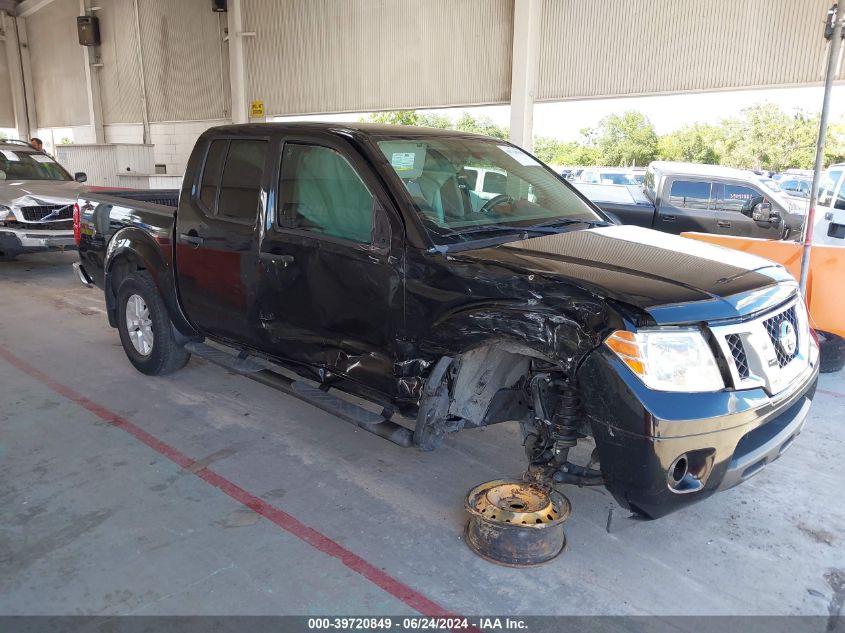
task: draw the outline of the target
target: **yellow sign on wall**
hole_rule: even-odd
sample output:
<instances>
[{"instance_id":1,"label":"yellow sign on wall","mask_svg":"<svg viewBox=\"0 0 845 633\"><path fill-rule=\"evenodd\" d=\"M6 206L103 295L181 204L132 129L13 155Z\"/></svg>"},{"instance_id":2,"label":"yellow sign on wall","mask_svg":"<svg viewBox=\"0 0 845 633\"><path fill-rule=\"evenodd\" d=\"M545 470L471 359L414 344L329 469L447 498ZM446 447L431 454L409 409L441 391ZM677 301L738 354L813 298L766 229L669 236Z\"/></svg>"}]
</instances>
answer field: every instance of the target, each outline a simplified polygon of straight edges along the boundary
<instances>
[{"instance_id":1,"label":"yellow sign on wall","mask_svg":"<svg viewBox=\"0 0 845 633\"><path fill-rule=\"evenodd\" d=\"M265 118L265 106L264 101L261 100L251 101L251 109L250 118Z\"/></svg>"}]
</instances>

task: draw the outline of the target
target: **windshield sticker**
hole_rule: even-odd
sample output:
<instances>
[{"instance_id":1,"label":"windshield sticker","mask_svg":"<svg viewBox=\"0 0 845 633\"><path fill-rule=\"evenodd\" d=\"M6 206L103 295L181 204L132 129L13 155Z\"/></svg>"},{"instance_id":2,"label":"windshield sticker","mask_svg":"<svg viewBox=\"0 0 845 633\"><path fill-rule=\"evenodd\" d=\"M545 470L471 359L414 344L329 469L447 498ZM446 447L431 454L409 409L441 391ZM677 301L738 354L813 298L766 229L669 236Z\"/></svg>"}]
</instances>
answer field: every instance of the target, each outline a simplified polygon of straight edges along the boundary
<instances>
[{"instance_id":1,"label":"windshield sticker","mask_svg":"<svg viewBox=\"0 0 845 633\"><path fill-rule=\"evenodd\" d=\"M54 163L55 161L50 157L45 155L35 154L31 154L30 156L32 160L38 163Z\"/></svg>"},{"instance_id":2,"label":"windshield sticker","mask_svg":"<svg viewBox=\"0 0 845 633\"><path fill-rule=\"evenodd\" d=\"M414 169L416 153L412 152L394 152L391 156L391 166L397 171L405 171Z\"/></svg>"},{"instance_id":3,"label":"windshield sticker","mask_svg":"<svg viewBox=\"0 0 845 633\"><path fill-rule=\"evenodd\" d=\"M498 148L524 166L540 166L540 163L530 156L518 148L504 145L498 145Z\"/></svg>"},{"instance_id":4,"label":"windshield sticker","mask_svg":"<svg viewBox=\"0 0 845 633\"><path fill-rule=\"evenodd\" d=\"M19 156L15 152L7 150L0 150L0 152L7 160L12 161L19 162L20 160Z\"/></svg>"}]
</instances>

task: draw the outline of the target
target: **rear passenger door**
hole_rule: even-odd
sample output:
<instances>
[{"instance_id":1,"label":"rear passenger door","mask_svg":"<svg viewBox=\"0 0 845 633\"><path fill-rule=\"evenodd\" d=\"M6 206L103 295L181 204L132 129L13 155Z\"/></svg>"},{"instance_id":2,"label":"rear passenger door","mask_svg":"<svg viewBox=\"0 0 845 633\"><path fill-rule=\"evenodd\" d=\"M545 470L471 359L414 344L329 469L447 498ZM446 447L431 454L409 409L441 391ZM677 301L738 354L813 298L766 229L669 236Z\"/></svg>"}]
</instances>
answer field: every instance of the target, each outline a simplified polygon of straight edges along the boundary
<instances>
[{"instance_id":1,"label":"rear passenger door","mask_svg":"<svg viewBox=\"0 0 845 633\"><path fill-rule=\"evenodd\" d=\"M654 228L663 231L677 234L686 231L713 233L716 228L716 221L712 209L713 199L713 183L708 180L689 178L674 178L668 179L664 187L664 193L659 202L654 223Z\"/></svg>"},{"instance_id":2,"label":"rear passenger door","mask_svg":"<svg viewBox=\"0 0 845 633\"><path fill-rule=\"evenodd\" d=\"M396 395L395 363L403 330L403 227L377 177L352 147L335 138L285 137L274 177L273 212L267 219L259 249L261 282L254 308L253 328L263 350L273 355L318 367L328 381L332 375L353 379L386 394Z\"/></svg>"},{"instance_id":3,"label":"rear passenger door","mask_svg":"<svg viewBox=\"0 0 845 633\"><path fill-rule=\"evenodd\" d=\"M252 334L248 312L255 290L257 255L256 229L267 199L267 174L268 138L212 138L207 141L199 168L195 169L196 180L183 190L177 215L176 274L181 302L189 320L203 333L235 342L249 344Z\"/></svg>"}]
</instances>

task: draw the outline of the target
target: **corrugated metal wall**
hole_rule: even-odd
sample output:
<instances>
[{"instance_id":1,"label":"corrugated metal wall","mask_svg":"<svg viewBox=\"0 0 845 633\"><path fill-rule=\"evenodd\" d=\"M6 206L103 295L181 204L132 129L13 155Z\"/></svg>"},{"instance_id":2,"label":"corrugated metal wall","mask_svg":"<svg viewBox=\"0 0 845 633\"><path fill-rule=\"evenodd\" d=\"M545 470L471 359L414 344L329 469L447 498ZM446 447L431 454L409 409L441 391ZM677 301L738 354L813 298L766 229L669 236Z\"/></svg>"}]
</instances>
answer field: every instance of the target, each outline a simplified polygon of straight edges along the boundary
<instances>
[{"instance_id":1,"label":"corrugated metal wall","mask_svg":"<svg viewBox=\"0 0 845 633\"><path fill-rule=\"evenodd\" d=\"M100 20L101 46L100 51L103 67L98 70L100 79L102 110L105 124L140 122L143 118L142 109L142 102L133 0L98 0L97 4L102 8L96 14Z\"/></svg>"},{"instance_id":2,"label":"corrugated metal wall","mask_svg":"<svg viewBox=\"0 0 845 633\"><path fill-rule=\"evenodd\" d=\"M661 0L544 0L538 98L542 100L690 91L822 82L825 59L825 42L822 36L822 20L832 0Z\"/></svg>"},{"instance_id":3,"label":"corrugated metal wall","mask_svg":"<svg viewBox=\"0 0 845 633\"><path fill-rule=\"evenodd\" d=\"M504 102L509 100L512 40L513 0L243 0L243 30L256 32L256 38L246 38L247 98L265 100L268 115L292 114Z\"/></svg>"},{"instance_id":4,"label":"corrugated metal wall","mask_svg":"<svg viewBox=\"0 0 845 633\"><path fill-rule=\"evenodd\" d=\"M147 94L151 121L203 120L225 118L230 115L225 94L230 88L221 73L228 62L222 54L222 38L219 14L211 12L211 3L207 0L139 0L140 22Z\"/></svg>"},{"instance_id":5,"label":"corrugated metal wall","mask_svg":"<svg viewBox=\"0 0 845 633\"><path fill-rule=\"evenodd\" d=\"M14 107L12 97L5 42L0 42L0 128L11 128L15 127ZM0 19L0 26L2 26L2 19Z\"/></svg>"},{"instance_id":6,"label":"corrugated metal wall","mask_svg":"<svg viewBox=\"0 0 845 633\"><path fill-rule=\"evenodd\" d=\"M30 54L37 119L39 127L65 127L88 124L89 120L83 51L78 42L75 17L79 14L79 0L55 0L28 18L26 23Z\"/></svg>"}]
</instances>

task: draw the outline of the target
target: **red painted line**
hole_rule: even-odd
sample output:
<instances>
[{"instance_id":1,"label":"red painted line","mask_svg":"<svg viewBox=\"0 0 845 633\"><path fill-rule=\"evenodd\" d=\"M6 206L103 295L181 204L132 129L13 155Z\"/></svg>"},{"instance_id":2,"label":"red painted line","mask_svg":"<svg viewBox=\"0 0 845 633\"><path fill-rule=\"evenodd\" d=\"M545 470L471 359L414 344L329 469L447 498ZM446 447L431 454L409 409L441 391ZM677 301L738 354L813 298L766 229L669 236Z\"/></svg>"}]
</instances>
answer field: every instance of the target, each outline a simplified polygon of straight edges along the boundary
<instances>
[{"instance_id":1,"label":"red painted line","mask_svg":"<svg viewBox=\"0 0 845 633\"><path fill-rule=\"evenodd\" d=\"M817 393L821 393L827 395L828 395L839 398L845 398L845 393L842 393L824 389L817 389Z\"/></svg>"},{"instance_id":2,"label":"red painted line","mask_svg":"<svg viewBox=\"0 0 845 633\"><path fill-rule=\"evenodd\" d=\"M431 617L456 617L445 609L419 592L393 577L313 528L303 523L291 515L259 498L207 467L203 467L192 474L319 551L338 560L344 565L423 615ZM42 383L58 394L87 410L102 420L122 430L184 469L193 466L196 462L178 450L119 415L81 395L69 387L53 379L4 348L0 347L0 357L20 371Z\"/></svg>"}]
</instances>

